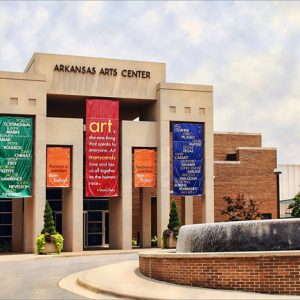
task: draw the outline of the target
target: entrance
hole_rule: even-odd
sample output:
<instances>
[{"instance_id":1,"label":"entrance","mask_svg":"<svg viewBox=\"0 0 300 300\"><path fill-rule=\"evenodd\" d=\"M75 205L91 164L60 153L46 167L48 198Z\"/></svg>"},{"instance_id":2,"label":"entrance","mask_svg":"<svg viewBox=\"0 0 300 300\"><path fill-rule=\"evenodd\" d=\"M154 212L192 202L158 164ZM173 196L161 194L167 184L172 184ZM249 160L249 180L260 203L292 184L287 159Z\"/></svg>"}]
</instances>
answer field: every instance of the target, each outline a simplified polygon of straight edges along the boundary
<instances>
[{"instance_id":1,"label":"entrance","mask_svg":"<svg viewBox=\"0 0 300 300\"><path fill-rule=\"evenodd\" d=\"M83 223L84 241L84 249L91 249L107 247L109 246L109 220L108 199L93 199L89 200L85 199L84 202Z\"/></svg>"},{"instance_id":2,"label":"entrance","mask_svg":"<svg viewBox=\"0 0 300 300\"><path fill-rule=\"evenodd\" d=\"M12 250L12 213L13 215L12 206L12 200L10 199L1 199L0 204L0 252L11 252Z\"/></svg>"}]
</instances>

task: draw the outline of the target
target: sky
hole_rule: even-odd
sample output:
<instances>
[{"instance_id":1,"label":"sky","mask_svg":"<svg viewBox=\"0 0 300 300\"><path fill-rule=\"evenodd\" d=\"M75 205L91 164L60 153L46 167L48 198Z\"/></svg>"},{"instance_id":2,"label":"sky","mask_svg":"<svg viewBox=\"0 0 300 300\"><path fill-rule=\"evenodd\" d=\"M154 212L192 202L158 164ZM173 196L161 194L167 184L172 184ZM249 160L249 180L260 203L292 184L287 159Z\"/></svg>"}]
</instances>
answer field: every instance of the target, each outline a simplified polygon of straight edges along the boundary
<instances>
[{"instance_id":1,"label":"sky","mask_svg":"<svg viewBox=\"0 0 300 300\"><path fill-rule=\"evenodd\" d=\"M300 164L300 2L294 1L257 1L253 2L239 1L192 1L188 2L148 1L48 1L0 1L0 71L22 72L34 52L40 52L149 61L166 62L168 82L214 85L214 130L220 132L239 132L262 133L263 147L277 147L278 164Z\"/></svg>"}]
</instances>

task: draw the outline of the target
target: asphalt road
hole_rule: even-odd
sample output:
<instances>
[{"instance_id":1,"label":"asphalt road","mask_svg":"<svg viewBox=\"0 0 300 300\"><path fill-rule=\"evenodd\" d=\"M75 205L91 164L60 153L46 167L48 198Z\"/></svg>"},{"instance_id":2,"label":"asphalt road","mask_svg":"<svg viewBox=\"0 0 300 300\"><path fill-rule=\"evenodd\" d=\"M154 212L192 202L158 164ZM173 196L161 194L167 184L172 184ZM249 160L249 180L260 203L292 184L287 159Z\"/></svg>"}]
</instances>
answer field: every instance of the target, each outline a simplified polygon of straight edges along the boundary
<instances>
[{"instance_id":1,"label":"asphalt road","mask_svg":"<svg viewBox=\"0 0 300 300\"><path fill-rule=\"evenodd\" d=\"M138 258L137 254L121 254L117 255L98 255L88 256L66 257L40 257L33 259L22 259L14 261L0 261L0 299L82 299L82 297L63 290L58 286L58 282L69 274L92 268L99 266L116 263L128 260L137 260Z\"/></svg>"}]
</instances>

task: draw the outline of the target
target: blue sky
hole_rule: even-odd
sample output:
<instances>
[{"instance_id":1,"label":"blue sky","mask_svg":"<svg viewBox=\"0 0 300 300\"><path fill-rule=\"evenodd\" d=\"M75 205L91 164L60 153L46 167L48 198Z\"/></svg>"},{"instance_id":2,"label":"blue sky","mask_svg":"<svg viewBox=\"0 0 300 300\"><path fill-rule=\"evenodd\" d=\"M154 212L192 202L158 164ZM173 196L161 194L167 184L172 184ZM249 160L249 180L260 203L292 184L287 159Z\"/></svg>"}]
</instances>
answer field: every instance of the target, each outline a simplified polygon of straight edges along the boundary
<instances>
[{"instance_id":1,"label":"blue sky","mask_svg":"<svg viewBox=\"0 0 300 300\"><path fill-rule=\"evenodd\" d=\"M267 147L278 147L278 163L300 164L300 2L271 2L267 1L239 2L216 1L208 2L165 2L161 1L137 2L60 1L56 2L0 1L0 71L23 71L33 52L43 52L114 58L165 62L167 66L167 82L177 82L214 85L214 131L259 132L263 134L263 145Z\"/></svg>"}]
</instances>

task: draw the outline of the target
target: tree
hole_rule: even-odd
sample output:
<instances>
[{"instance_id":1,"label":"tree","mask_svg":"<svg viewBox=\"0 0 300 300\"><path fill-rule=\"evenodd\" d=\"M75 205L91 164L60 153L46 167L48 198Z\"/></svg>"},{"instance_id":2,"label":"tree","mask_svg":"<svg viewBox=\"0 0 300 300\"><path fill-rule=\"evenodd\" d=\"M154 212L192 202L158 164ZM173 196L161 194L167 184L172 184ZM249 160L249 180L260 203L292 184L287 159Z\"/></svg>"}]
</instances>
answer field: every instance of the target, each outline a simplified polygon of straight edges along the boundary
<instances>
[{"instance_id":1,"label":"tree","mask_svg":"<svg viewBox=\"0 0 300 300\"><path fill-rule=\"evenodd\" d=\"M300 216L300 192L293 198L293 202L288 206L288 209L291 209L291 215L292 217L299 218Z\"/></svg>"},{"instance_id":2,"label":"tree","mask_svg":"<svg viewBox=\"0 0 300 300\"><path fill-rule=\"evenodd\" d=\"M44 212L44 227L41 233L43 234L52 235L56 234L55 224L54 221L51 207L50 206L48 201L46 201Z\"/></svg>"},{"instance_id":3,"label":"tree","mask_svg":"<svg viewBox=\"0 0 300 300\"><path fill-rule=\"evenodd\" d=\"M226 196L222 199L226 202L226 209L219 212L223 215L227 215L229 221L233 221L252 220L261 219L261 214L259 211L259 203L254 200L255 199L249 198L245 198L244 194L238 193L236 197L237 198L231 198L230 196Z\"/></svg>"},{"instance_id":4,"label":"tree","mask_svg":"<svg viewBox=\"0 0 300 300\"><path fill-rule=\"evenodd\" d=\"M163 248L175 248L176 246L176 241L174 244L174 240L176 240L178 235L179 231L181 225L179 219L177 206L175 200L172 200L171 205L170 213L169 214L169 218L168 229L167 229L163 231L162 240L162 244Z\"/></svg>"},{"instance_id":5,"label":"tree","mask_svg":"<svg viewBox=\"0 0 300 300\"><path fill-rule=\"evenodd\" d=\"M172 200L171 205L170 213L169 214L169 218L168 229L174 232L176 236L178 234L180 226L180 222L179 219L177 206L175 200Z\"/></svg>"}]
</instances>

